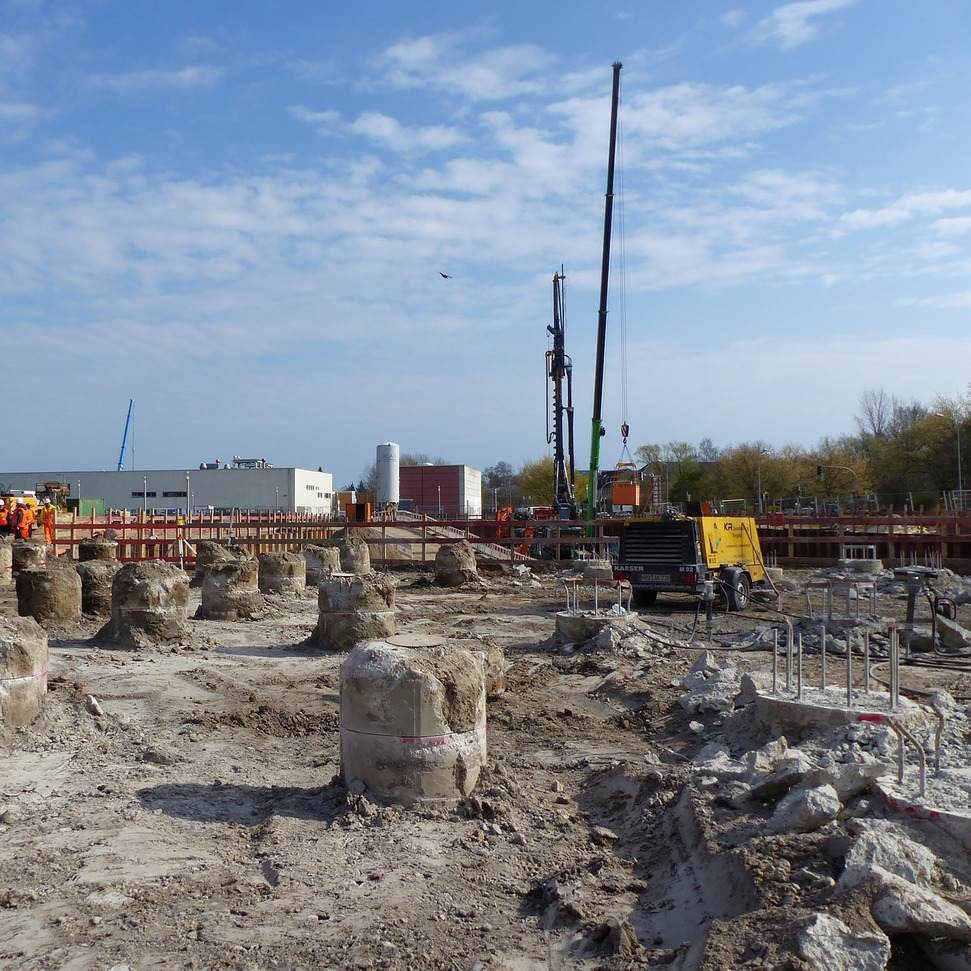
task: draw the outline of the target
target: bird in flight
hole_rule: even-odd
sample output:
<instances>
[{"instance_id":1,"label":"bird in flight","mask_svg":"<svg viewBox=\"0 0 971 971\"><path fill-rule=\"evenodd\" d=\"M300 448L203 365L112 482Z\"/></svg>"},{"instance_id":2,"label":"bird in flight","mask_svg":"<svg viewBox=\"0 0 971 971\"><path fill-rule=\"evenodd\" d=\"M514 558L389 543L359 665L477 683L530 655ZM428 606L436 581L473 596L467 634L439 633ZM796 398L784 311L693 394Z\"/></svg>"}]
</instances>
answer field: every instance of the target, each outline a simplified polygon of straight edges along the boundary
<instances>
[{"instance_id":1,"label":"bird in flight","mask_svg":"<svg viewBox=\"0 0 971 971\"><path fill-rule=\"evenodd\" d=\"M450 279L451 277L450 275L440 271L440 276L444 279Z\"/></svg>"}]
</instances>

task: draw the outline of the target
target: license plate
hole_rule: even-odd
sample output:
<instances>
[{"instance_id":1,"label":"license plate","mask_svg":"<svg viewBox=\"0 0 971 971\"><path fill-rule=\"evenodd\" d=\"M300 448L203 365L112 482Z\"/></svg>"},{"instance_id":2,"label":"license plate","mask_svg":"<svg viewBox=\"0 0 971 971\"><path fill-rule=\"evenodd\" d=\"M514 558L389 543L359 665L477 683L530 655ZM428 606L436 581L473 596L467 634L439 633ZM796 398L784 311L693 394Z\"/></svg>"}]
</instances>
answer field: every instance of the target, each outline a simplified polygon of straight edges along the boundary
<instances>
[{"instance_id":1,"label":"license plate","mask_svg":"<svg viewBox=\"0 0 971 971\"><path fill-rule=\"evenodd\" d=\"M640 579L647 582L658 583L670 583L671 581L670 576L665 574L653 574L645 573L640 575Z\"/></svg>"}]
</instances>

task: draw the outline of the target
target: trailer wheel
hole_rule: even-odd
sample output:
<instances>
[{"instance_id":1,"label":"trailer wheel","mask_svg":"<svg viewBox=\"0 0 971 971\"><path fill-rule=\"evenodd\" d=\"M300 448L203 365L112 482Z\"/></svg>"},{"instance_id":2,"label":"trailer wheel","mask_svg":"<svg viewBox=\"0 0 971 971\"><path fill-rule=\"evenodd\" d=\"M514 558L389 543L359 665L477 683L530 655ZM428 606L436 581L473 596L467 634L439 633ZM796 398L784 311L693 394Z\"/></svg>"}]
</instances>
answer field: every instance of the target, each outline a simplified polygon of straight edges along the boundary
<instances>
[{"instance_id":1,"label":"trailer wheel","mask_svg":"<svg viewBox=\"0 0 971 971\"><path fill-rule=\"evenodd\" d=\"M748 606L750 598L750 582L746 574L740 570L735 569L724 571L721 576L724 586L723 588L729 611L737 612L743 610Z\"/></svg>"},{"instance_id":2,"label":"trailer wheel","mask_svg":"<svg viewBox=\"0 0 971 971\"><path fill-rule=\"evenodd\" d=\"M656 603L658 595L658 591L652 590L639 589L635 587L633 591L632 599L635 606L642 607L652 606Z\"/></svg>"}]
</instances>

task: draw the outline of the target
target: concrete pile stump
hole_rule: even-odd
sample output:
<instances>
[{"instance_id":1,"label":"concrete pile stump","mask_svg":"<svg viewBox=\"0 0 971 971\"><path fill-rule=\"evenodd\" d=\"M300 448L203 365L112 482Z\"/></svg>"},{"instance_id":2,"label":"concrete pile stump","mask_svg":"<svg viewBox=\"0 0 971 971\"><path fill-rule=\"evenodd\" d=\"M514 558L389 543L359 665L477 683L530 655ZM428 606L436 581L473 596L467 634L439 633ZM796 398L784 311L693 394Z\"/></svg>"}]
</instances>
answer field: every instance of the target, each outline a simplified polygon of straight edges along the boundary
<instances>
[{"instance_id":1,"label":"concrete pile stump","mask_svg":"<svg viewBox=\"0 0 971 971\"><path fill-rule=\"evenodd\" d=\"M81 605L83 614L98 616L109 616L111 612L112 583L115 575L122 565L118 560L94 559L76 564L76 570L81 579L82 600Z\"/></svg>"},{"instance_id":2,"label":"concrete pile stump","mask_svg":"<svg viewBox=\"0 0 971 971\"><path fill-rule=\"evenodd\" d=\"M0 618L0 726L18 727L31 723L43 706L47 690L48 662L48 637L42 627L31 617L4 618Z\"/></svg>"},{"instance_id":3,"label":"concrete pile stump","mask_svg":"<svg viewBox=\"0 0 971 971\"><path fill-rule=\"evenodd\" d=\"M239 557L221 543L208 540L203 540L194 544L196 552L195 571L190 585L195 587L203 584L204 578L208 569L215 564L233 561Z\"/></svg>"},{"instance_id":4,"label":"concrete pile stump","mask_svg":"<svg viewBox=\"0 0 971 971\"><path fill-rule=\"evenodd\" d=\"M336 574L321 581L318 588L319 622L309 642L327 650L347 651L360 641L382 639L394 634L396 628L395 605L395 583L391 578L380 575L359 576L347 574Z\"/></svg>"},{"instance_id":5,"label":"concrete pile stump","mask_svg":"<svg viewBox=\"0 0 971 971\"><path fill-rule=\"evenodd\" d=\"M306 561L300 553L286 552L262 553L259 558L258 577L259 590L263 593L296 596L301 595L306 587Z\"/></svg>"},{"instance_id":6,"label":"concrete pile stump","mask_svg":"<svg viewBox=\"0 0 971 971\"><path fill-rule=\"evenodd\" d=\"M13 581L13 544L4 537L0 541L0 587L7 587L11 585Z\"/></svg>"},{"instance_id":7,"label":"concrete pile stump","mask_svg":"<svg viewBox=\"0 0 971 971\"><path fill-rule=\"evenodd\" d=\"M19 616L32 617L44 627L62 627L79 623L81 619L82 603L82 583L73 563L51 559L44 568L23 570L17 575L16 584Z\"/></svg>"},{"instance_id":8,"label":"concrete pile stump","mask_svg":"<svg viewBox=\"0 0 971 971\"><path fill-rule=\"evenodd\" d=\"M405 804L428 803L455 803L471 794L487 758L485 681L481 659L465 649L445 648L414 649L377 641L357 645L341 666L341 769L349 793L364 792L371 798Z\"/></svg>"},{"instance_id":9,"label":"concrete pile stump","mask_svg":"<svg viewBox=\"0 0 971 971\"><path fill-rule=\"evenodd\" d=\"M96 536L83 538L78 544L78 562L100 561L108 561L117 560L117 553L118 543L103 536Z\"/></svg>"},{"instance_id":10,"label":"concrete pile stump","mask_svg":"<svg viewBox=\"0 0 971 971\"><path fill-rule=\"evenodd\" d=\"M187 609L189 586L187 575L175 565L157 560L126 564L115 574L112 584L111 619L96 636L96 641L137 648L148 648L184 640L188 634Z\"/></svg>"},{"instance_id":11,"label":"concrete pile stump","mask_svg":"<svg viewBox=\"0 0 971 971\"><path fill-rule=\"evenodd\" d=\"M26 540L15 540L12 547L12 567L14 574L22 570L43 568L46 562L48 549L45 543L32 539Z\"/></svg>"},{"instance_id":12,"label":"concrete pile stump","mask_svg":"<svg viewBox=\"0 0 971 971\"><path fill-rule=\"evenodd\" d=\"M306 583L308 587L317 587L321 579L341 571L339 548L314 545L303 547L302 554L306 562Z\"/></svg>"},{"instance_id":13,"label":"concrete pile stump","mask_svg":"<svg viewBox=\"0 0 971 971\"><path fill-rule=\"evenodd\" d=\"M340 558L340 570L345 573L361 575L369 574L371 570L370 551L366 540L355 530L345 530L346 534L343 538L328 543L338 550Z\"/></svg>"},{"instance_id":14,"label":"concrete pile stump","mask_svg":"<svg viewBox=\"0 0 971 971\"><path fill-rule=\"evenodd\" d=\"M435 581L438 585L448 587L459 587L478 579L477 567L474 549L469 542L462 540L456 543L440 546L435 559Z\"/></svg>"},{"instance_id":15,"label":"concrete pile stump","mask_svg":"<svg viewBox=\"0 0 971 971\"><path fill-rule=\"evenodd\" d=\"M265 610L265 601L259 589L259 564L254 560L235 560L211 564L207 567L202 584L202 601L196 616L202 619L231 621L242 620L251 620L261 616Z\"/></svg>"}]
</instances>

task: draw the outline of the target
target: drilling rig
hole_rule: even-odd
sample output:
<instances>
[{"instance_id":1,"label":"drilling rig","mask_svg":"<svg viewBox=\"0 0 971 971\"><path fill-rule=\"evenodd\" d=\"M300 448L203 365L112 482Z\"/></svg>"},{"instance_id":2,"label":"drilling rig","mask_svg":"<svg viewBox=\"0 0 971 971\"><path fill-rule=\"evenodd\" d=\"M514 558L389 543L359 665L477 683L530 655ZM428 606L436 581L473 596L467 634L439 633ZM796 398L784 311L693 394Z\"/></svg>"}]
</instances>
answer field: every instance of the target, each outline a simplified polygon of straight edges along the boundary
<instances>
[{"instance_id":1,"label":"drilling rig","mask_svg":"<svg viewBox=\"0 0 971 971\"><path fill-rule=\"evenodd\" d=\"M574 493L575 469L574 440L574 415L572 385L573 360L565 353L565 340L566 322L564 292L565 275L562 269L553 275L553 319L547 330L552 337L552 349L547 351L547 375L552 387L552 410L553 428L549 428L550 409L547 409L547 442L554 445L554 515L561 520L573 520L577 518L578 511Z\"/></svg>"}]
</instances>

